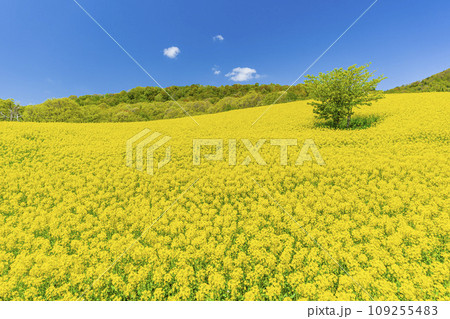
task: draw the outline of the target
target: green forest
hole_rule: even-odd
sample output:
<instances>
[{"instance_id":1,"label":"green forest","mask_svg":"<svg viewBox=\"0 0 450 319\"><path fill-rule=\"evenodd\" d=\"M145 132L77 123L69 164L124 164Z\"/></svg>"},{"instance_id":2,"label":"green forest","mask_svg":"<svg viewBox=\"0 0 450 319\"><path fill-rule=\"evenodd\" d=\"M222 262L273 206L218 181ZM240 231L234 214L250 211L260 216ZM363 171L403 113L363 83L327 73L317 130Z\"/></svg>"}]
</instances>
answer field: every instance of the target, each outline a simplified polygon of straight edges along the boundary
<instances>
[{"instance_id":1,"label":"green forest","mask_svg":"<svg viewBox=\"0 0 450 319\"><path fill-rule=\"evenodd\" d=\"M417 81L410 84L397 87L386 91L386 93L405 93L428 92L450 92L450 69L433 75L421 81Z\"/></svg>"},{"instance_id":2,"label":"green forest","mask_svg":"<svg viewBox=\"0 0 450 319\"><path fill-rule=\"evenodd\" d=\"M237 84L219 87L198 85L169 87L164 90L157 87L140 87L114 94L75 96L49 99L41 104L24 106L19 106L12 100L0 100L0 116L2 120L15 120L39 122L119 122L146 121L181 117L186 115L180 106L191 115L208 114L271 104L275 102L283 103L304 99L308 96L303 84L292 86L286 94L285 92L290 86L274 84L261 85L257 83L250 85L241 85Z\"/></svg>"}]
</instances>

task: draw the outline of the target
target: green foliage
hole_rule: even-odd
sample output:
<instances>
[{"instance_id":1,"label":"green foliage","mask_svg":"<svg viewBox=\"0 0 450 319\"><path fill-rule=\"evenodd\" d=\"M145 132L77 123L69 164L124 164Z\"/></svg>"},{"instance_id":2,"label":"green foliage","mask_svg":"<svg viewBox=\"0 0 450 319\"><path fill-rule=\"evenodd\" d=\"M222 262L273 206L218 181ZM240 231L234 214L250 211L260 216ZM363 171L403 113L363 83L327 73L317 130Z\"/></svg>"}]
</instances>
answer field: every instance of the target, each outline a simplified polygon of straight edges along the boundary
<instances>
[{"instance_id":1,"label":"green foliage","mask_svg":"<svg viewBox=\"0 0 450 319\"><path fill-rule=\"evenodd\" d=\"M444 71L431 76L421 81L417 81L410 84L394 88L386 91L386 93L404 93L427 92L450 92L450 68Z\"/></svg>"},{"instance_id":2,"label":"green foliage","mask_svg":"<svg viewBox=\"0 0 450 319\"><path fill-rule=\"evenodd\" d=\"M349 127L351 122L351 118L354 113L354 108L363 105L371 105L372 102L382 98L383 96L382 92L376 90L377 84L385 78L381 76L373 79L373 74L367 70L368 64L358 67L354 65L345 70L343 68L335 69L326 73L321 73L317 76L307 75L305 83L308 94L314 101L307 103L313 106L313 111L317 116L318 119L330 120L334 128L338 128L341 121L347 117L347 127Z\"/></svg>"},{"instance_id":3,"label":"green foliage","mask_svg":"<svg viewBox=\"0 0 450 319\"><path fill-rule=\"evenodd\" d=\"M0 121L18 121L20 120L22 116L21 111L22 113L22 107L18 104L15 103L13 99L9 99L5 100L0 99Z\"/></svg>"},{"instance_id":4,"label":"green foliage","mask_svg":"<svg viewBox=\"0 0 450 319\"><path fill-rule=\"evenodd\" d=\"M85 116L86 116L84 108L77 104L73 99L67 98L61 98L59 99L50 99L41 104L37 105L31 106L26 107L24 111L23 118L25 121L44 122L84 122Z\"/></svg>"},{"instance_id":5,"label":"green foliage","mask_svg":"<svg viewBox=\"0 0 450 319\"><path fill-rule=\"evenodd\" d=\"M325 121L318 121L314 123L315 127L323 128L338 129L348 129L352 130L365 129L375 126L377 122L379 122L382 118L382 116L376 115L371 115L367 116L354 116L350 121L349 125L347 127L347 122L345 119L340 121L336 128L331 120Z\"/></svg>"},{"instance_id":6,"label":"green foliage","mask_svg":"<svg viewBox=\"0 0 450 319\"><path fill-rule=\"evenodd\" d=\"M24 120L40 122L119 122L142 121L175 118L187 116L179 106L180 105L191 115L207 114L271 104L289 87L276 84L264 85L236 85L219 87L195 85L180 87L175 86L166 88L167 92L177 101L175 103L162 89L153 87L137 87L127 92L123 91L117 94L91 95L79 97L73 96L61 99L51 99L41 104L26 106L24 112ZM293 87L276 102L281 103L304 99L308 96L303 85L298 85Z\"/></svg>"},{"instance_id":7,"label":"green foliage","mask_svg":"<svg viewBox=\"0 0 450 319\"><path fill-rule=\"evenodd\" d=\"M205 86L196 84L189 86L173 86L166 88L166 92L157 87L137 87L130 90L128 92L124 91L115 94L95 95L87 95L73 98L80 105L97 105L101 103L111 106L115 106L124 103L133 104L143 102L164 102L172 100L167 94L168 92L175 100L183 102L202 101L207 100L214 104L218 101L226 97L234 97L239 98L253 92L262 96L267 96L268 94L275 93L275 99L269 101L267 104L272 104L279 95L278 92L284 92L288 87L287 85L271 84L267 84L261 85L257 83L255 84L243 85L237 84L217 87L211 86ZM306 91L301 83L289 89L287 98L292 101L306 98Z\"/></svg>"}]
</instances>

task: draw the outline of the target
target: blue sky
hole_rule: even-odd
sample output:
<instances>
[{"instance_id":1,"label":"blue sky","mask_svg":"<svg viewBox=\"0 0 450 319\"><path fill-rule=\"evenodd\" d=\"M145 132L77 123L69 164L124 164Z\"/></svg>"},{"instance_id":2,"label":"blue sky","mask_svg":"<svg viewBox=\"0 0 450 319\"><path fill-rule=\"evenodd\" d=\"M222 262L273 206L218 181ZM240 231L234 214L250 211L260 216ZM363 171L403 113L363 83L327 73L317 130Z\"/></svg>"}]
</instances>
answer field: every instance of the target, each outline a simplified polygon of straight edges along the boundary
<instances>
[{"instance_id":1,"label":"blue sky","mask_svg":"<svg viewBox=\"0 0 450 319\"><path fill-rule=\"evenodd\" d=\"M177 0L150 1L124 0L78 0L80 4L134 56L162 86L199 84L210 85L223 85L237 83L270 83L291 84L374 0L326 0L304 1L295 0L259 1ZM98 28L72 0L22 0L18 1L2 1L0 13L0 99L13 98L23 105L43 102L48 98L75 95L113 93L139 86L155 86L154 82L131 61L103 31ZM388 77L379 87L385 89L418 80L450 67L450 2L446 0L380 0L307 73L313 74L351 65L372 62L371 68ZM164 49L178 47L179 53L174 59L164 55ZM225 76L237 67L244 68L231 75ZM251 77L248 81L238 82L232 81L246 78ZM212 39L217 35L223 35L223 40ZM214 74L213 68L221 73Z\"/></svg>"}]
</instances>

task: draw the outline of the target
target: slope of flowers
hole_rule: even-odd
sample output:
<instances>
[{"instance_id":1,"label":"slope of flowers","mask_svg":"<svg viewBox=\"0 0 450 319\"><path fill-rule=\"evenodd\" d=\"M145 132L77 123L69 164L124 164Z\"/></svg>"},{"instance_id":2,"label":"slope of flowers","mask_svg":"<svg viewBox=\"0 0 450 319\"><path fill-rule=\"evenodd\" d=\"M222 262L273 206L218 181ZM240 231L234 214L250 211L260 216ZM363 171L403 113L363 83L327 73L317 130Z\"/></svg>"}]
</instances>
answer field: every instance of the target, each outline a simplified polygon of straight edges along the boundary
<instances>
[{"instance_id":1,"label":"slope of flowers","mask_svg":"<svg viewBox=\"0 0 450 319\"><path fill-rule=\"evenodd\" d=\"M255 125L251 125L265 107L196 117L199 127L189 118L153 122L89 124L45 123L0 123L0 300L371 300L449 300L449 204L448 200L449 108L450 92L391 95L358 113L383 115L383 119L377 126L365 130L339 131L314 128L311 108L304 101L273 106ZM152 176L125 165L125 141L145 128L171 136L172 161ZM192 140L198 138L220 138L225 140L224 161L202 161L201 165L193 166ZM295 167L296 158L305 139L314 140L326 164L322 167L311 161ZM240 139L248 139L254 143L261 138L267 139L260 152L268 165L258 166L253 159L248 166L239 165L249 154ZM300 145L289 147L288 166L279 165L280 148L269 144L272 138L297 138ZM237 139L237 165L229 165L227 139Z\"/></svg>"}]
</instances>

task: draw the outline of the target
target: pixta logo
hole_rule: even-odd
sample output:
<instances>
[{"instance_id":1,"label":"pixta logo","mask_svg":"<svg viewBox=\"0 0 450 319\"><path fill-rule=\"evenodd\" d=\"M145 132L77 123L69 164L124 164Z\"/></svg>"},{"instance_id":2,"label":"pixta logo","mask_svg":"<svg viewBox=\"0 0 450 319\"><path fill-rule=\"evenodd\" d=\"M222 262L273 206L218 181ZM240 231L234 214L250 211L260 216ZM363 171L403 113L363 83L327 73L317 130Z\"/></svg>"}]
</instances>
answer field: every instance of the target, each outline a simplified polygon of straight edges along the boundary
<instances>
[{"instance_id":1,"label":"pixta logo","mask_svg":"<svg viewBox=\"0 0 450 319\"><path fill-rule=\"evenodd\" d=\"M215 151L213 154L205 154L203 157L204 160L213 161L222 161L224 157L223 147L225 142L221 139L193 139L193 165L200 165L202 157L201 155L202 146L210 146L214 147ZM295 165L301 165L306 161L313 161L313 157L318 165L326 165L316 145L312 139L306 139L297 157L296 158ZM250 164L253 161L260 165L267 165L266 161L259 152L261 148L265 143L267 139L260 139L253 144L249 139L241 139L242 144L244 145L249 155L239 164L246 166ZM278 147L280 152L280 165L284 166L288 165L288 146L298 146L298 139L270 139L270 145L274 147ZM232 166L237 164L237 139L228 139L228 164ZM313 156L312 158L309 152L310 152Z\"/></svg>"},{"instance_id":2,"label":"pixta logo","mask_svg":"<svg viewBox=\"0 0 450 319\"><path fill-rule=\"evenodd\" d=\"M144 163L146 160L146 170L148 174L153 175L155 163L154 156L155 151L169 141L172 137L162 135L161 133L155 132L151 133L150 129L145 129L126 141L126 165L129 167L133 167L133 144L138 142L135 147L136 151L135 161L137 170L143 171L144 167ZM165 157L156 164L158 170L171 161L171 150L169 145L166 149ZM146 149L146 156L144 159L144 149Z\"/></svg>"},{"instance_id":3,"label":"pixta logo","mask_svg":"<svg viewBox=\"0 0 450 319\"><path fill-rule=\"evenodd\" d=\"M153 175L156 167L159 169L171 161L171 150L170 145L166 147L165 157L155 164L154 152L169 141L171 137L163 135L157 132L152 133L150 129L145 129L126 141L126 166L133 167L134 161L137 170L143 171L146 163L146 170L148 174ZM268 164L260 153L261 147L268 141L265 139L260 139L253 143L248 139L227 139L228 147L227 161L230 166L239 165L247 166L252 162L264 166ZM193 139L192 150L194 167L200 165L202 161L224 161L224 139ZM305 139L299 153L296 155L295 166L301 165L305 162L315 162L319 165L326 165L316 145L312 139ZM279 149L279 163L282 167L288 165L288 148L300 145L297 139L270 139L270 145ZM245 148L247 155L242 162L238 163L237 154L238 145Z\"/></svg>"}]
</instances>

